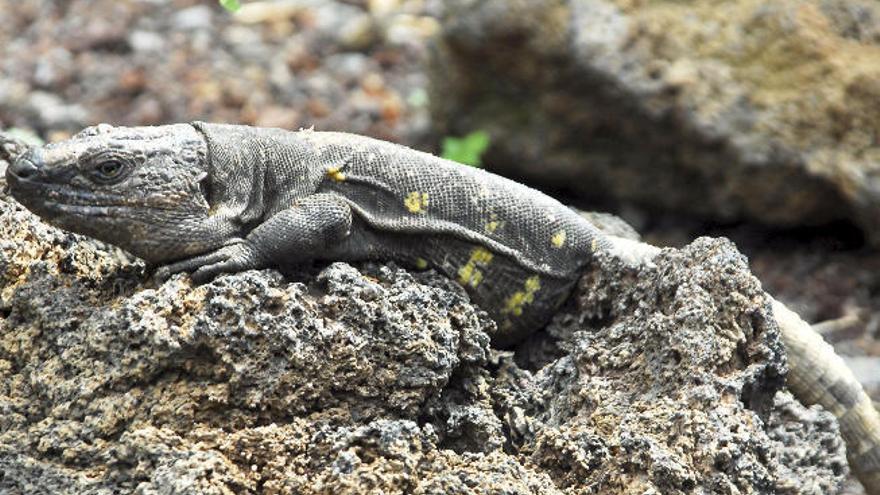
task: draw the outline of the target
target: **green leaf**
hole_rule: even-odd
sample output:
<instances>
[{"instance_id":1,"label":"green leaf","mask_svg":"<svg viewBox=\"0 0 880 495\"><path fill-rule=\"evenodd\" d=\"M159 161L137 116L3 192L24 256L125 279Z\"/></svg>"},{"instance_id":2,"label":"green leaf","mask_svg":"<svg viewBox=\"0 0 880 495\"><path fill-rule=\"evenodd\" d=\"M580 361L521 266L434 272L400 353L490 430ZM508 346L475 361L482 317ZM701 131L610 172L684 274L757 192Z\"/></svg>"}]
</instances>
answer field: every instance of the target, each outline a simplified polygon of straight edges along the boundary
<instances>
[{"instance_id":1,"label":"green leaf","mask_svg":"<svg viewBox=\"0 0 880 495\"><path fill-rule=\"evenodd\" d=\"M234 13L240 9L241 5L239 0L218 0L221 6L222 6L227 10Z\"/></svg>"},{"instance_id":2,"label":"green leaf","mask_svg":"<svg viewBox=\"0 0 880 495\"><path fill-rule=\"evenodd\" d=\"M441 157L462 163L469 166L480 167L482 164L480 159L489 146L490 142L489 134L485 131L479 130L460 138L452 137L447 137L443 139Z\"/></svg>"},{"instance_id":3,"label":"green leaf","mask_svg":"<svg viewBox=\"0 0 880 495\"><path fill-rule=\"evenodd\" d=\"M429 101L429 96L427 92L424 88L417 88L410 92L407 98L407 103L414 107L423 107L427 105Z\"/></svg>"}]
</instances>

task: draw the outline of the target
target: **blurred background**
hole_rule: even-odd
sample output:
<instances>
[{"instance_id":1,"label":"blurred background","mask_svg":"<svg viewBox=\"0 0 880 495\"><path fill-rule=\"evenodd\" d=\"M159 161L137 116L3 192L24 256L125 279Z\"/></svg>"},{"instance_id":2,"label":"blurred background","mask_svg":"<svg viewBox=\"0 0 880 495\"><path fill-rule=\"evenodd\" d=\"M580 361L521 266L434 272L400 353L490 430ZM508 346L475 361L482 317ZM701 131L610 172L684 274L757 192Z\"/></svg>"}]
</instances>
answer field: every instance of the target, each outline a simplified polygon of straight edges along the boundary
<instances>
[{"instance_id":1,"label":"blurred background","mask_svg":"<svg viewBox=\"0 0 880 495\"><path fill-rule=\"evenodd\" d=\"M876 399L880 397L880 139L880 7L876 2L853 0L778 1L516 0L307 0L241 1L237 11L208 0L0 0L0 127L47 141L62 139L92 124L147 125L196 120L362 133L437 153L523 181L580 208L614 212L629 222L650 242L678 247L701 235L728 236L738 244L767 289L811 321L842 353Z\"/></svg>"}]
</instances>

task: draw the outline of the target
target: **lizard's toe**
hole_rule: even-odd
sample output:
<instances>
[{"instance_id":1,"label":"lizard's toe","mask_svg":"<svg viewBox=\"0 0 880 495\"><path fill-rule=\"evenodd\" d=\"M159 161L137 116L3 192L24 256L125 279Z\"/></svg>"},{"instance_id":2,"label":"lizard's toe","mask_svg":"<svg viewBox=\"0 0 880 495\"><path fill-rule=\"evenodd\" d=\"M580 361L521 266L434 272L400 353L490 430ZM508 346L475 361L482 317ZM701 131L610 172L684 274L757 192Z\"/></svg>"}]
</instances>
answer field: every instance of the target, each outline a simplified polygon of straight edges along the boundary
<instances>
[{"instance_id":1,"label":"lizard's toe","mask_svg":"<svg viewBox=\"0 0 880 495\"><path fill-rule=\"evenodd\" d=\"M235 273L251 269L259 268L265 265L259 255L251 246L246 243L239 243L224 247L218 251L214 257L207 263L200 266L192 273L191 277L194 283L199 284L205 283L211 280L217 276L224 273Z\"/></svg>"},{"instance_id":2,"label":"lizard's toe","mask_svg":"<svg viewBox=\"0 0 880 495\"><path fill-rule=\"evenodd\" d=\"M161 284L176 273L193 272L193 282L204 283L222 272L235 272L254 267L257 263L257 258L253 250L246 242L239 240L238 242L223 247L214 251L177 261L157 268L154 273L154 278ZM198 281L195 273L199 274Z\"/></svg>"},{"instance_id":3,"label":"lizard's toe","mask_svg":"<svg viewBox=\"0 0 880 495\"><path fill-rule=\"evenodd\" d=\"M219 263L215 263L212 265L206 265L193 272L190 276L194 284L199 285L207 283L224 273L236 272L241 270L233 269L228 261L222 261Z\"/></svg>"},{"instance_id":4,"label":"lizard's toe","mask_svg":"<svg viewBox=\"0 0 880 495\"><path fill-rule=\"evenodd\" d=\"M215 263L217 264L203 266L199 268L191 274L191 279L194 284L200 285L209 282L222 273L227 272L224 268L225 263Z\"/></svg>"},{"instance_id":5,"label":"lizard's toe","mask_svg":"<svg viewBox=\"0 0 880 495\"><path fill-rule=\"evenodd\" d=\"M167 281L173 274L172 270L167 266L162 266L156 269L153 274L153 277L158 284L161 284Z\"/></svg>"},{"instance_id":6,"label":"lizard's toe","mask_svg":"<svg viewBox=\"0 0 880 495\"><path fill-rule=\"evenodd\" d=\"M161 266L155 270L154 277L158 283L163 283L169 279L174 274L193 271L204 265L214 263L222 259L217 252L207 254L182 260L176 262Z\"/></svg>"}]
</instances>

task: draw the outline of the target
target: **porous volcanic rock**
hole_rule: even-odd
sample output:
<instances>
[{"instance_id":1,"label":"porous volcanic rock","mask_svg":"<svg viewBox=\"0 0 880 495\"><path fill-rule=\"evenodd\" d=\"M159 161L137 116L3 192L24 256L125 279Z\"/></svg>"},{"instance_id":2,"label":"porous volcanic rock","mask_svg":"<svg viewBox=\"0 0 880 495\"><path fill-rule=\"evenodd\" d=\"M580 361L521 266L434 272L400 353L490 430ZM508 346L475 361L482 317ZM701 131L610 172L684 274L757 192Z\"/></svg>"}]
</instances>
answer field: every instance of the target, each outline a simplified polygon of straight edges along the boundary
<instances>
[{"instance_id":1,"label":"porous volcanic rock","mask_svg":"<svg viewBox=\"0 0 880 495\"><path fill-rule=\"evenodd\" d=\"M329 264L288 273L266 270L227 275L196 288L181 274L158 286L148 278L143 263L101 243L51 228L0 194L0 493L300 493L535 494L626 493L834 493L848 470L834 417L816 408L805 410L781 390L785 361L765 296L742 258L728 241L701 239L682 250L665 250L652 265L634 269L614 259L599 257L570 304L538 338L546 352L492 349L488 341L495 324L470 304L460 287L432 272L410 273L391 264Z\"/></svg>"}]
</instances>

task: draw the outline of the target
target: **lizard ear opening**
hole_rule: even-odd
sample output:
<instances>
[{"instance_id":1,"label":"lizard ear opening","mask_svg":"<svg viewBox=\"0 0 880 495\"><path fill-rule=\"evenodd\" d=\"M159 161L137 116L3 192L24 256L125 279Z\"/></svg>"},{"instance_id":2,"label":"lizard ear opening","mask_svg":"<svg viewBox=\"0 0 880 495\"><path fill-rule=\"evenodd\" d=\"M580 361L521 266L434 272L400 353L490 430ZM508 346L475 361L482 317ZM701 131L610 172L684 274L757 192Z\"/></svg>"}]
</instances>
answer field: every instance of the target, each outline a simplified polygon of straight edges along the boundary
<instances>
[{"instance_id":1,"label":"lizard ear opening","mask_svg":"<svg viewBox=\"0 0 880 495\"><path fill-rule=\"evenodd\" d=\"M200 194L202 195L208 205L212 205L212 194L210 181L208 173L204 173L197 178L197 182L199 189Z\"/></svg>"}]
</instances>

